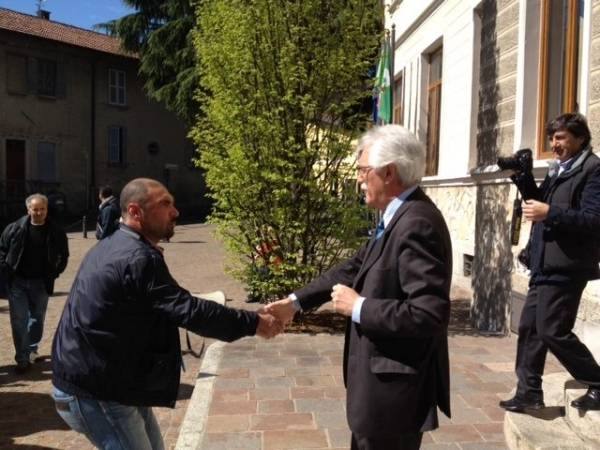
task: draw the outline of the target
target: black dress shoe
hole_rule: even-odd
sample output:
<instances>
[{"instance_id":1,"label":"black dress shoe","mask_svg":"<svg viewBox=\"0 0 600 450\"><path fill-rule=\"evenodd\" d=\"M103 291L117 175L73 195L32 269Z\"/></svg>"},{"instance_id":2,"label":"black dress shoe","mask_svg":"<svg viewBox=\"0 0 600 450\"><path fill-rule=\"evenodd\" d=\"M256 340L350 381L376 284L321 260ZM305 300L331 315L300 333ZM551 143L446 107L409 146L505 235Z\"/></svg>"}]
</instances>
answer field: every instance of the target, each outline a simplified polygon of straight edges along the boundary
<instances>
[{"instance_id":1,"label":"black dress shoe","mask_svg":"<svg viewBox=\"0 0 600 450\"><path fill-rule=\"evenodd\" d=\"M600 389L596 388L589 388L586 394L576 399L571 402L571 406L583 411L594 410L600 410Z\"/></svg>"},{"instance_id":2,"label":"black dress shoe","mask_svg":"<svg viewBox=\"0 0 600 450\"><path fill-rule=\"evenodd\" d=\"M545 407L543 400L539 399L535 399L520 397L516 395L514 397L508 400L504 400L499 402L499 406L504 409L510 412L524 412L527 410L537 410L541 409Z\"/></svg>"}]
</instances>

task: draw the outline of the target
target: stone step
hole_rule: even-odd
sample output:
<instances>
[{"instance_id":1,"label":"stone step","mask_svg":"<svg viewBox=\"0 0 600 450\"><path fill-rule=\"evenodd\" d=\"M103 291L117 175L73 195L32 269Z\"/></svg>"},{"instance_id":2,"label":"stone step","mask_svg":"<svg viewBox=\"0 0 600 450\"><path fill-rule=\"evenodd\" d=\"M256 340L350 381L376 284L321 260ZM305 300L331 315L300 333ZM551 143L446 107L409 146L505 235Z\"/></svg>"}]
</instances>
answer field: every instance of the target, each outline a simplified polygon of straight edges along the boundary
<instances>
[{"instance_id":1,"label":"stone step","mask_svg":"<svg viewBox=\"0 0 600 450\"><path fill-rule=\"evenodd\" d=\"M600 411L588 411L584 412L570 406L571 401L586 393L587 388L572 380L567 381L564 393L564 400L566 407L566 412L565 419L568 424L576 433L594 446L590 448L600 448Z\"/></svg>"},{"instance_id":2,"label":"stone step","mask_svg":"<svg viewBox=\"0 0 600 450\"><path fill-rule=\"evenodd\" d=\"M544 376L544 397L546 408L529 414L505 413L504 432L508 447L512 450L588 450L596 448L600 448L587 438L577 433L566 420L565 413L565 384L572 380L569 374L565 372L561 372Z\"/></svg>"},{"instance_id":3,"label":"stone step","mask_svg":"<svg viewBox=\"0 0 600 450\"><path fill-rule=\"evenodd\" d=\"M546 375L543 378L544 399L546 406L551 407L555 406L564 407L565 405L565 391L564 393L565 384L573 379L568 372L558 372Z\"/></svg>"},{"instance_id":4,"label":"stone step","mask_svg":"<svg viewBox=\"0 0 600 450\"><path fill-rule=\"evenodd\" d=\"M504 421L504 432L508 448L512 450L590 450L589 444L579 437L575 433L567 424L563 417L555 412L555 416L547 415L546 417L534 416L527 414L506 413ZM558 410L561 407L553 407Z\"/></svg>"}]
</instances>

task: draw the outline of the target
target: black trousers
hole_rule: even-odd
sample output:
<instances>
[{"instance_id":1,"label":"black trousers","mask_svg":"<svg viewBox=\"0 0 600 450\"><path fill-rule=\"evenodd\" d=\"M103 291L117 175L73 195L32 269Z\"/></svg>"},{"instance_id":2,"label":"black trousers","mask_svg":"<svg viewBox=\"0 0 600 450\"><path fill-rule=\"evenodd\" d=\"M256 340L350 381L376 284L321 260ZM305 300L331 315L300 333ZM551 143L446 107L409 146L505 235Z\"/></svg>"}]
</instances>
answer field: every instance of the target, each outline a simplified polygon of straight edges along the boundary
<instances>
[{"instance_id":1,"label":"black trousers","mask_svg":"<svg viewBox=\"0 0 600 450\"><path fill-rule=\"evenodd\" d=\"M370 438L352 433L351 444L351 450L418 450L420 449L423 433L406 434L393 438Z\"/></svg>"},{"instance_id":2,"label":"black trousers","mask_svg":"<svg viewBox=\"0 0 600 450\"><path fill-rule=\"evenodd\" d=\"M517 395L543 400L542 379L547 352L549 349L567 370L577 381L590 385L600 386L600 367L588 349L572 331L574 326L581 296L587 282L583 280L574 280L568 283L542 284L530 286L520 320L516 362L516 373L518 378Z\"/></svg>"}]
</instances>

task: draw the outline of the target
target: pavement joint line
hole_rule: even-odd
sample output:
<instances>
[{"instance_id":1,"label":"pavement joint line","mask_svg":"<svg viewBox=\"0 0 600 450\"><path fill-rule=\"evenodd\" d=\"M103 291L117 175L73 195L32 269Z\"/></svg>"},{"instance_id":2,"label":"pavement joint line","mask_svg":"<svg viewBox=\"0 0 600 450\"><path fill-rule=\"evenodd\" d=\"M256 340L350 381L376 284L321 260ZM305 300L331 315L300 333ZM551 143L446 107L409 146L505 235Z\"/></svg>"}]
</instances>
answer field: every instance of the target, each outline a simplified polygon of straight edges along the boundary
<instances>
[{"instance_id":1,"label":"pavement joint line","mask_svg":"<svg viewBox=\"0 0 600 450\"><path fill-rule=\"evenodd\" d=\"M203 439L207 423L209 408L212 401L212 395L217 372L221 361L226 343L218 341L209 345L203 357L202 364L200 368L190 401L183 420L178 438L175 446L175 450L195 450L199 449ZM194 296L215 301L221 304L225 304L225 295L222 291L218 291L208 294L193 294Z\"/></svg>"}]
</instances>

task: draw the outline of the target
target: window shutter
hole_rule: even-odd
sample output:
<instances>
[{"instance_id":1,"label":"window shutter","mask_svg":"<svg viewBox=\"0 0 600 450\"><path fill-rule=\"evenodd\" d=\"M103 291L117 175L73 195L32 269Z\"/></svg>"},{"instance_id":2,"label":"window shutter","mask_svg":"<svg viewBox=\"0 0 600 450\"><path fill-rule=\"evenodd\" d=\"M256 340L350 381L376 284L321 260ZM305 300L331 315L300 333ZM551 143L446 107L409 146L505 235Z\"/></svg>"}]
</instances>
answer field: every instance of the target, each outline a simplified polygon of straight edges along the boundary
<instances>
[{"instance_id":1,"label":"window shutter","mask_svg":"<svg viewBox=\"0 0 600 450\"><path fill-rule=\"evenodd\" d=\"M66 97L66 63L62 62L57 62L57 69L56 92L56 97L62 98Z\"/></svg>"},{"instance_id":2,"label":"window shutter","mask_svg":"<svg viewBox=\"0 0 600 450\"><path fill-rule=\"evenodd\" d=\"M127 135L126 128L124 127L120 127L121 147L121 163L124 164L126 163L127 145L126 146L127 138L126 140Z\"/></svg>"},{"instance_id":3,"label":"window shutter","mask_svg":"<svg viewBox=\"0 0 600 450\"><path fill-rule=\"evenodd\" d=\"M7 81L7 93L27 94L28 90L27 75L27 59L25 56L7 53L7 69L6 73Z\"/></svg>"},{"instance_id":4,"label":"window shutter","mask_svg":"<svg viewBox=\"0 0 600 450\"><path fill-rule=\"evenodd\" d=\"M38 145L37 164L38 174L38 179L44 182L55 182L57 177L56 176L56 144L48 142L39 142Z\"/></svg>"},{"instance_id":5,"label":"window shutter","mask_svg":"<svg viewBox=\"0 0 600 450\"><path fill-rule=\"evenodd\" d=\"M109 163L118 163L120 158L119 151L119 127L108 127L108 159Z\"/></svg>"},{"instance_id":6,"label":"window shutter","mask_svg":"<svg viewBox=\"0 0 600 450\"><path fill-rule=\"evenodd\" d=\"M28 92L35 94L38 92L38 68L37 59L33 57L29 57L27 63L27 76Z\"/></svg>"}]
</instances>

